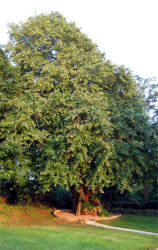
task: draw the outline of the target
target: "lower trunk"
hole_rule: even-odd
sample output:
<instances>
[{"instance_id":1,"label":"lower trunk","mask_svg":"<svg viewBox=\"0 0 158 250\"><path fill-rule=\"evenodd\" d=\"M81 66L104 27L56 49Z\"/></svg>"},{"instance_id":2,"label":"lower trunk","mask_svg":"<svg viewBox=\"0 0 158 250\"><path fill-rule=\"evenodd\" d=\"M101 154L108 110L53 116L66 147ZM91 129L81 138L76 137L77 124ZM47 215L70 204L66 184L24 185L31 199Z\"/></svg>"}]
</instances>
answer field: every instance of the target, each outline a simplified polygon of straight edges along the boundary
<instances>
[{"instance_id":1,"label":"lower trunk","mask_svg":"<svg viewBox=\"0 0 158 250\"><path fill-rule=\"evenodd\" d=\"M146 183L144 183L144 198L145 202L147 202L149 198L148 189L148 187Z\"/></svg>"},{"instance_id":2,"label":"lower trunk","mask_svg":"<svg viewBox=\"0 0 158 250\"><path fill-rule=\"evenodd\" d=\"M73 191L73 212L77 215L75 216L80 216L81 212L81 202L82 198L81 200L82 195L81 197L81 191L79 192Z\"/></svg>"},{"instance_id":3,"label":"lower trunk","mask_svg":"<svg viewBox=\"0 0 158 250\"><path fill-rule=\"evenodd\" d=\"M80 216L81 214L81 200L79 199L77 204L76 215L76 216Z\"/></svg>"},{"instance_id":4,"label":"lower trunk","mask_svg":"<svg viewBox=\"0 0 158 250\"><path fill-rule=\"evenodd\" d=\"M71 193L73 194L72 209L75 214L76 212L76 216L80 216L81 212L81 209L82 201L84 202L89 201L90 197L92 196L92 192L90 190L89 191L87 187L83 186L81 186L79 192L76 192L75 190Z\"/></svg>"},{"instance_id":5,"label":"lower trunk","mask_svg":"<svg viewBox=\"0 0 158 250\"><path fill-rule=\"evenodd\" d=\"M73 213L76 213L77 208L78 196L79 196L77 192L75 191L73 191L72 194L72 209Z\"/></svg>"}]
</instances>

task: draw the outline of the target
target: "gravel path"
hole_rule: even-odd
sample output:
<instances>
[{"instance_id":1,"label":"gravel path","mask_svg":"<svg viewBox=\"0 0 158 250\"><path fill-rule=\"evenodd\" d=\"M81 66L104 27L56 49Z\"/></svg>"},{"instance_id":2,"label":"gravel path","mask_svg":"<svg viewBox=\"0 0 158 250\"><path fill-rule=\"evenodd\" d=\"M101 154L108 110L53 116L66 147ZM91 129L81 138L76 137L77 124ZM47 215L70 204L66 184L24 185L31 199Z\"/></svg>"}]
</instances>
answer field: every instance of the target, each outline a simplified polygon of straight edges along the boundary
<instances>
[{"instance_id":1,"label":"gravel path","mask_svg":"<svg viewBox=\"0 0 158 250\"><path fill-rule=\"evenodd\" d=\"M110 226L95 222L95 221L90 220L86 222L86 224L94 226L99 227L110 229L124 231L138 233L150 235L154 235L158 236L158 233L146 232L147 231L136 230L123 228Z\"/></svg>"}]
</instances>

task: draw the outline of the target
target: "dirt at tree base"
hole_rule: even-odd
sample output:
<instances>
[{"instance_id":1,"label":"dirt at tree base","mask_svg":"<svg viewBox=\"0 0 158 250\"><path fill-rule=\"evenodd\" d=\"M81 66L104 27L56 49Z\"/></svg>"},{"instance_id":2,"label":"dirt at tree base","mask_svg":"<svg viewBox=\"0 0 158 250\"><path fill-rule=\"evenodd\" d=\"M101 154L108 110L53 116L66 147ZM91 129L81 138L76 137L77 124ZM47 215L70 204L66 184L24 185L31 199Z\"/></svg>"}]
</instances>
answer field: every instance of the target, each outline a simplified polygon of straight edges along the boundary
<instances>
[{"instance_id":1,"label":"dirt at tree base","mask_svg":"<svg viewBox=\"0 0 158 250\"><path fill-rule=\"evenodd\" d=\"M55 209L54 214L56 217L69 222L75 222L79 223L84 224L88 221L92 220L96 221L101 220L110 220L118 218L122 215L120 214L114 214L110 216L104 217L99 216L83 215L77 216L70 210L56 210Z\"/></svg>"}]
</instances>

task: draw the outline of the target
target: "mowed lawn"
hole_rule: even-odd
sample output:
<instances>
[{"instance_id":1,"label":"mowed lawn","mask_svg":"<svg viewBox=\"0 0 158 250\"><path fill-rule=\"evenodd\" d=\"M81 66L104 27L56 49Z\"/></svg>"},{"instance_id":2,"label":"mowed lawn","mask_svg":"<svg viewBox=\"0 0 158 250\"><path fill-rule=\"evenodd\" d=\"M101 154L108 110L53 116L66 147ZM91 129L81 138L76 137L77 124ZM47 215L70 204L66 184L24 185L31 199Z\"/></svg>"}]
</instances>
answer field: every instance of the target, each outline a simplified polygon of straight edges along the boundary
<instances>
[{"instance_id":1,"label":"mowed lawn","mask_svg":"<svg viewBox=\"0 0 158 250\"><path fill-rule=\"evenodd\" d=\"M136 233L124 232L101 228L98 228L86 225L69 224L54 217L53 217L51 208L41 207L41 208L17 206L10 206L6 204L0 204L0 250L129 250L127 249L136 250L151 250L158 247L158 237L156 236L144 235ZM150 218L147 223L148 227L146 231L155 231L150 228L153 227L153 217ZM122 224L121 218L110 223L120 223L119 226L123 227L126 224ZM137 226L141 224L140 216L134 218L137 222ZM144 228L138 228L144 230Z\"/></svg>"},{"instance_id":2,"label":"mowed lawn","mask_svg":"<svg viewBox=\"0 0 158 250\"><path fill-rule=\"evenodd\" d=\"M122 215L121 217L115 220L103 221L101 221L101 223L112 226L117 227L119 227L133 229L145 231L158 233L158 217L154 216L146 216L128 215Z\"/></svg>"},{"instance_id":3,"label":"mowed lawn","mask_svg":"<svg viewBox=\"0 0 158 250\"><path fill-rule=\"evenodd\" d=\"M61 226L54 226L44 227L40 226L36 227L0 227L0 249L3 250L53 250L104 250L125 250L132 249L130 250L153 249L158 247L158 240L157 236L142 235L140 234L125 232L104 229L102 228L96 228L85 225L75 225L71 226L69 225Z\"/></svg>"}]
</instances>

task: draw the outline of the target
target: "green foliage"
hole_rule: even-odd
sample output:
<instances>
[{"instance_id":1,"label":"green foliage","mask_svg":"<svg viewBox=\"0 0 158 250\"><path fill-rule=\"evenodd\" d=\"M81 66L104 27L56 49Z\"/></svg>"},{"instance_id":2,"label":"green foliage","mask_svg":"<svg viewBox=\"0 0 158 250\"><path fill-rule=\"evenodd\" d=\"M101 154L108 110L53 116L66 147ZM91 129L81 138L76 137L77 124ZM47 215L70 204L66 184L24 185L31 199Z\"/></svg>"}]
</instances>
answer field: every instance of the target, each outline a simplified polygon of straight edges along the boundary
<instances>
[{"instance_id":1,"label":"green foliage","mask_svg":"<svg viewBox=\"0 0 158 250\"><path fill-rule=\"evenodd\" d=\"M92 202L87 201L86 202L82 202L81 209L81 211L84 211L86 209L89 211L94 211L95 207L98 206L99 206L99 210L97 211L99 211L98 215L103 217L106 216L104 217L109 216L110 216L110 214L105 208L104 210L101 204L95 204L95 203L91 201Z\"/></svg>"},{"instance_id":2,"label":"green foliage","mask_svg":"<svg viewBox=\"0 0 158 250\"><path fill-rule=\"evenodd\" d=\"M86 202L82 202L82 205L81 210L84 211L84 209L88 209L89 211L93 211L95 206L94 204L88 201Z\"/></svg>"},{"instance_id":3,"label":"green foliage","mask_svg":"<svg viewBox=\"0 0 158 250\"><path fill-rule=\"evenodd\" d=\"M96 185L100 190L106 181L107 183L107 175L111 175L109 159L112 153L112 146L110 140L111 126L106 109L106 101L104 106L102 106L104 100L102 95L95 93L95 95L87 92L82 92L77 90L70 96L64 93L55 96L55 93L52 97L53 110L57 110L52 115L52 120L55 121L53 132L45 147L43 156L47 165L41 176L41 181L45 180L45 175L49 176L53 180L57 179L58 184L62 183L71 186L76 186L77 190L86 180L86 184L91 190L95 190Z\"/></svg>"},{"instance_id":4,"label":"green foliage","mask_svg":"<svg viewBox=\"0 0 158 250\"><path fill-rule=\"evenodd\" d=\"M41 182L44 192L50 191L53 182L56 185L62 185L68 188L74 185L77 190L84 181L94 191L96 187L101 190L105 184L109 185L109 178L112 182L112 171L110 167L109 158L111 157L113 149L110 139L112 130L112 125L110 121L108 107L108 98L105 93L103 80L110 72L110 63L105 72L103 55L99 52L94 44L73 24L67 23L63 17L55 12L47 16L42 15L34 18L30 18L27 22L19 26L15 25L11 25L11 40L8 46L12 59L16 65L20 73L19 81L17 85L20 92L11 101L14 108L2 122L3 126L3 132L6 136L3 147L8 148L7 141L14 142L14 148L18 147L11 164L17 169L16 163L24 170L25 181L29 174ZM8 119L11 126L7 128ZM5 132L9 131L9 137Z\"/></svg>"},{"instance_id":5,"label":"green foliage","mask_svg":"<svg viewBox=\"0 0 158 250\"><path fill-rule=\"evenodd\" d=\"M104 209L99 212L99 216L103 217L107 217L111 215L110 214L106 209Z\"/></svg>"},{"instance_id":6,"label":"green foliage","mask_svg":"<svg viewBox=\"0 0 158 250\"><path fill-rule=\"evenodd\" d=\"M13 189L20 187L29 187L30 180L34 180L34 189L38 194L50 192L54 187L59 185L68 189L72 188L79 192L81 186L86 186L92 193L103 192L104 187L116 186L121 191L131 188L131 184L143 182L146 175L151 181L154 174L155 176L157 153L157 136L154 128L149 123L143 101L143 97L140 93L138 84L127 69L113 65L106 60L95 44L73 24L67 22L63 16L58 13L52 13L29 18L24 24L10 26L10 41L7 47L7 57L1 50L0 75L0 178L2 184L8 181L13 183ZM10 60L15 66L10 65Z\"/></svg>"}]
</instances>

